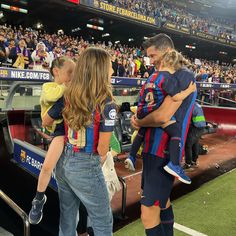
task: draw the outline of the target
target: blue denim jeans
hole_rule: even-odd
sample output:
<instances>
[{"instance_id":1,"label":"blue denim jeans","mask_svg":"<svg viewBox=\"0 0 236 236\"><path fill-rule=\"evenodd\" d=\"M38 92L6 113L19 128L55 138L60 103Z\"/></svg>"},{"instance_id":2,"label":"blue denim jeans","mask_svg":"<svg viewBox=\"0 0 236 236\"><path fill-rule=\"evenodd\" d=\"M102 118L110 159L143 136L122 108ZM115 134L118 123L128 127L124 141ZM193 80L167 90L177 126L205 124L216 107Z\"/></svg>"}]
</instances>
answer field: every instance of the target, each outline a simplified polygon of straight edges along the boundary
<instances>
[{"instance_id":1,"label":"blue denim jeans","mask_svg":"<svg viewBox=\"0 0 236 236\"><path fill-rule=\"evenodd\" d=\"M79 220L79 210L80 200L85 205L95 236L111 236L112 234L113 219L109 199L108 193L100 163L100 157L97 155L80 152L75 152L72 150L65 149L58 162L56 168L56 178L58 186L59 201L60 207L60 215L59 236L77 236L76 228Z\"/></svg>"}]
</instances>

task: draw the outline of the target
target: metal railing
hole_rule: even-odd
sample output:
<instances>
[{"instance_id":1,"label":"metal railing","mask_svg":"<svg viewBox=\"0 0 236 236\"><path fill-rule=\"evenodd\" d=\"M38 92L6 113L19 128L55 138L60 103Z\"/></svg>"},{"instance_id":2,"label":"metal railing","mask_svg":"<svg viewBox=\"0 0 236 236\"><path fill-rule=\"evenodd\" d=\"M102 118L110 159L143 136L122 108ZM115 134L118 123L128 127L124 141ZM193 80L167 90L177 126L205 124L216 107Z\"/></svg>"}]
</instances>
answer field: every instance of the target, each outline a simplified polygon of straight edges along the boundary
<instances>
[{"instance_id":1,"label":"metal railing","mask_svg":"<svg viewBox=\"0 0 236 236\"><path fill-rule=\"evenodd\" d=\"M8 206L9 206L22 218L24 226L24 236L30 236L30 224L28 219L28 215L11 199L2 191L0 189L0 198L1 198L5 201Z\"/></svg>"}]
</instances>

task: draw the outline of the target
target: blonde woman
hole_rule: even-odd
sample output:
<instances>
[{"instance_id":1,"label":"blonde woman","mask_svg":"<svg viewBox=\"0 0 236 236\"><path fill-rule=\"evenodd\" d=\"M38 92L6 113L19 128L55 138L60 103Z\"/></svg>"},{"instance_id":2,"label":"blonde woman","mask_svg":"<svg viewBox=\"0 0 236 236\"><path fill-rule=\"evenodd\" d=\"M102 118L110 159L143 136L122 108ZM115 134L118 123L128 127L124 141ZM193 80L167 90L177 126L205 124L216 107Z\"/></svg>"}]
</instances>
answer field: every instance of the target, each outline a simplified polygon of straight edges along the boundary
<instances>
[{"instance_id":1,"label":"blonde woman","mask_svg":"<svg viewBox=\"0 0 236 236\"><path fill-rule=\"evenodd\" d=\"M110 140L115 123L116 111L116 106L114 102L110 83L113 72L111 60L109 55L105 50L98 48L87 48L80 56L77 62L74 75L65 93L65 107L63 111L63 115L66 126L66 142L63 154L60 158L56 168L56 176L58 188L60 207L60 219L59 236L76 236L76 228L79 218L79 206L81 201L84 204L87 210L95 236L108 236L112 235L112 224L113 220L110 206L108 193L101 167L101 164L105 161L107 152L109 151Z\"/></svg>"}]
</instances>

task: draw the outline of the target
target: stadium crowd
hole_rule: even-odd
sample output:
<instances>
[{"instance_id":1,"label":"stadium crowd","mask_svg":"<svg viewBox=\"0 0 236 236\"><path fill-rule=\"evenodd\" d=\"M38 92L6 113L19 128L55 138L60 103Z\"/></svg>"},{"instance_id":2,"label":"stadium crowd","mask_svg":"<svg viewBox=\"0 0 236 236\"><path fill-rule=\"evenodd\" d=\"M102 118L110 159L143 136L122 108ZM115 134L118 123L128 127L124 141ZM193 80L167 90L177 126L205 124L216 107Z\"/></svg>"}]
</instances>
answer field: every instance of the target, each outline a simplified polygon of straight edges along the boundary
<instances>
[{"instance_id":1,"label":"stadium crowd","mask_svg":"<svg viewBox=\"0 0 236 236\"><path fill-rule=\"evenodd\" d=\"M107 3L111 3L116 6L120 7L148 16L156 18L156 22L162 23L163 24L167 22L175 23L179 26L183 26L189 28L192 32L197 31L206 33L226 39L236 41L236 22L231 20L227 20L219 17L215 17L203 15L199 12L190 12L190 10L186 8L181 8L174 3L170 1L160 0L153 0L155 1L147 0L130 0L132 1L124 0L101 0Z\"/></svg>"},{"instance_id":2,"label":"stadium crowd","mask_svg":"<svg viewBox=\"0 0 236 236\"><path fill-rule=\"evenodd\" d=\"M39 30L34 30L30 28L23 29L20 25L19 28L8 26L0 26L0 63L6 63L12 67L24 69L31 68L37 70L48 69L55 58L65 55L76 60L81 52L86 48L90 46L96 46L104 48L112 55L112 60L114 72L114 76L127 77L142 77L147 78L152 71L152 67L149 63L149 60L144 55L141 47L129 47L128 45L114 44L109 41L108 44L99 42L95 43L86 41L82 38L76 38L62 34L49 34ZM217 62L198 59L192 59L192 68L196 75L199 81L204 81L226 83L236 83L236 67L230 64L220 64Z\"/></svg>"}]
</instances>

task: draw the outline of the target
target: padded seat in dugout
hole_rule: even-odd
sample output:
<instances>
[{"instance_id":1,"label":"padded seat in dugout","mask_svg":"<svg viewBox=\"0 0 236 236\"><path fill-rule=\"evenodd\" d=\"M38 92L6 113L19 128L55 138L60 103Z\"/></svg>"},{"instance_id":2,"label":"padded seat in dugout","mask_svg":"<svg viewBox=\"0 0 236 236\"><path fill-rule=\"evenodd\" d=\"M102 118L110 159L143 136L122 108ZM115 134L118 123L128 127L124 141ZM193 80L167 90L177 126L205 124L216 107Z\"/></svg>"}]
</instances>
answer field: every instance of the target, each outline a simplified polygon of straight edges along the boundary
<instances>
[{"instance_id":1,"label":"padded seat in dugout","mask_svg":"<svg viewBox=\"0 0 236 236\"><path fill-rule=\"evenodd\" d=\"M17 110L19 111L8 111L7 115L8 117L8 124L10 132L12 139L16 138L23 141L25 140L25 111L21 110Z\"/></svg>"},{"instance_id":2,"label":"padded seat in dugout","mask_svg":"<svg viewBox=\"0 0 236 236\"><path fill-rule=\"evenodd\" d=\"M131 137L134 131L134 129L132 127L130 121L131 123L131 118L133 114L131 111L124 111L126 112L122 112L121 115L120 119L122 131L123 131L123 134L128 136Z\"/></svg>"},{"instance_id":3,"label":"padded seat in dugout","mask_svg":"<svg viewBox=\"0 0 236 236\"><path fill-rule=\"evenodd\" d=\"M31 122L34 132L34 145L37 145L42 144L44 150L48 150L48 147L52 140L52 137L48 135L42 131L41 130L42 126L42 122L41 118L31 118Z\"/></svg>"},{"instance_id":4,"label":"padded seat in dugout","mask_svg":"<svg viewBox=\"0 0 236 236\"><path fill-rule=\"evenodd\" d=\"M31 123L34 128L36 128L40 129L42 126L42 122L40 118L31 118Z\"/></svg>"},{"instance_id":5,"label":"padded seat in dugout","mask_svg":"<svg viewBox=\"0 0 236 236\"><path fill-rule=\"evenodd\" d=\"M130 108L130 103L128 102L123 102L120 107L119 112L121 113L127 111L131 111Z\"/></svg>"}]
</instances>

